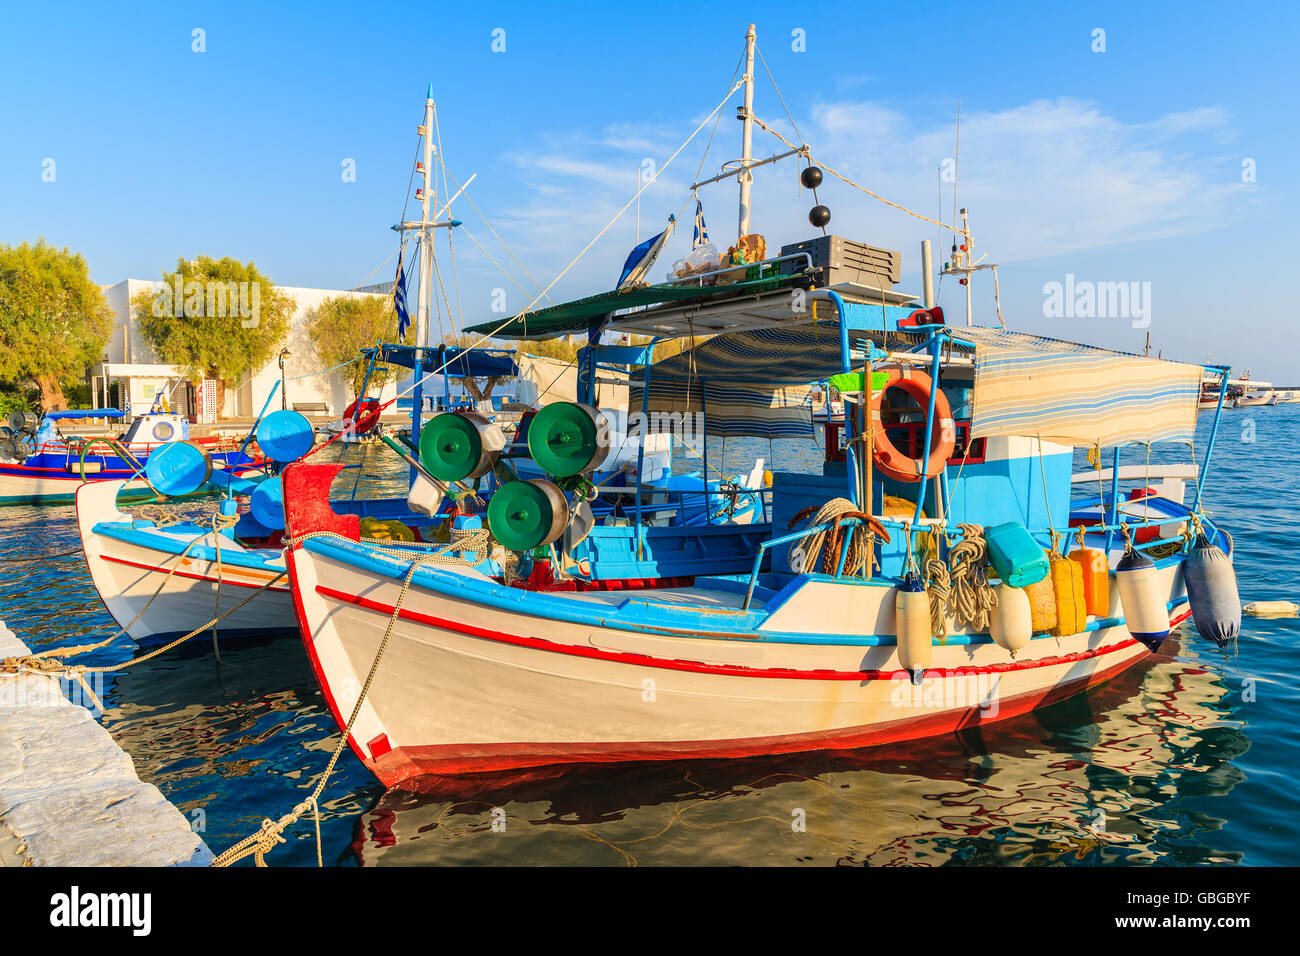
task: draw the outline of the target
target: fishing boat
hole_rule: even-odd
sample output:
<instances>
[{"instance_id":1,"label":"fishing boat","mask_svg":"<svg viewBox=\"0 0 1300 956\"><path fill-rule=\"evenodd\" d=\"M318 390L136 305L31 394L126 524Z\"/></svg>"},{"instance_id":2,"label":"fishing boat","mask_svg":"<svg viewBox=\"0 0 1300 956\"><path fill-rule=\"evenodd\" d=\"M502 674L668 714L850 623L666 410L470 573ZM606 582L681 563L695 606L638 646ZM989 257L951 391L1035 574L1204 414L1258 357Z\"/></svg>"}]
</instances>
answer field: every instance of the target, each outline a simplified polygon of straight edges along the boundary
<instances>
[{"instance_id":1,"label":"fishing boat","mask_svg":"<svg viewBox=\"0 0 1300 956\"><path fill-rule=\"evenodd\" d=\"M205 449L216 466L240 475L260 468L264 461L255 451L241 450L237 443L222 437L191 438L186 418L157 409L135 418L125 431L115 436L82 437L62 434L59 423L96 419L121 420L126 414L117 408L98 409L53 411L40 415L28 412L13 412L0 440L0 505L72 503L79 488L88 483L122 480L124 497L141 497L154 494L142 476L150 456L173 443L187 441Z\"/></svg>"},{"instance_id":2,"label":"fishing boat","mask_svg":"<svg viewBox=\"0 0 1300 956\"><path fill-rule=\"evenodd\" d=\"M219 511L202 519L175 519L164 513L132 514L118 507L128 483L120 479L87 484L76 491L78 532L92 582L116 624L135 640L160 640L185 634L224 614L219 629L226 635L297 633L283 553L284 522L280 480L274 470L313 451L313 425L298 412L280 411L266 415L265 407L249 434L267 453L258 472L217 472L203 476L207 483L216 482L224 492ZM346 492L341 490L331 507L366 519L370 535L432 536L454 504L453 498L422 511L413 510L409 496L358 495L360 473ZM457 357L454 369L466 375L517 373L510 355L493 350L471 350ZM417 353L412 347L392 346L362 353L371 366L378 361L412 369ZM377 412L354 401L343 432L380 430ZM195 476L157 474L152 483L170 494L186 491L199 480ZM240 607L253 589L266 592Z\"/></svg>"},{"instance_id":3,"label":"fishing boat","mask_svg":"<svg viewBox=\"0 0 1300 956\"><path fill-rule=\"evenodd\" d=\"M1229 379L1226 383L1219 380L1220 376L1210 373L1202 383L1202 389L1198 405L1199 410L1214 410L1220 407L1222 396L1222 406L1227 407L1236 407L1245 390L1241 382Z\"/></svg>"},{"instance_id":4,"label":"fishing boat","mask_svg":"<svg viewBox=\"0 0 1300 956\"><path fill-rule=\"evenodd\" d=\"M893 291L891 281L842 280L824 254L840 236L786 244L781 255L719 267L740 270L727 283L676 282L617 290L471 327L469 333L520 339L583 334L579 402L554 404L531 424L526 450L548 479L502 479L481 527L460 529L442 553L362 542L357 517L330 508L329 489L339 466L301 462L284 472L287 560L299 626L316 679L353 752L385 786L415 787L424 775L478 773L570 763L703 758L853 748L943 734L1022 714L1100 683L1149 657L1197 603L1197 628L1231 637L1226 588L1232 539L1200 507L1214 440L1204 452L1191 503L1126 493L1123 484L1151 487L1151 474L1121 469L1118 450L1125 445L1191 441L1204 372L1224 383L1229 369L1180 364L973 323L969 282L966 327L949 327L933 299L928 243L922 245L923 300ZM839 442L829 442L819 475L777 470L761 522L656 527L634 508L632 521L568 529L586 491L581 478L604 460L594 420L596 370L604 361L634 368L641 411L700 413L706 435L772 437L810 431L806 389L829 379L844 399ZM736 175L740 187L739 248L765 248L750 232L749 169L796 155L807 164L800 181L812 190L824 182L806 144L765 161L752 159L755 30L746 35L742 156L712 181ZM1109 482L1071 502L1073 449L1114 449ZM412 424L422 449L466 434L481 468L486 431L437 415ZM964 209L948 273L969 280L979 270ZM657 341L701 334L710 338L656 362ZM606 334L654 336L644 349L600 345ZM512 562L484 557L483 538L515 556ZM1205 564L1214 561L1211 601L1204 600ZM824 227L830 214L820 203L808 217Z\"/></svg>"},{"instance_id":5,"label":"fishing boat","mask_svg":"<svg viewBox=\"0 0 1300 956\"><path fill-rule=\"evenodd\" d=\"M1273 406L1279 403L1277 394L1271 383L1255 381L1243 382L1243 393L1236 401L1237 407L1266 406Z\"/></svg>"},{"instance_id":6,"label":"fishing boat","mask_svg":"<svg viewBox=\"0 0 1300 956\"><path fill-rule=\"evenodd\" d=\"M1300 386L1284 386L1275 390L1278 404L1285 404L1300 403Z\"/></svg>"}]
</instances>

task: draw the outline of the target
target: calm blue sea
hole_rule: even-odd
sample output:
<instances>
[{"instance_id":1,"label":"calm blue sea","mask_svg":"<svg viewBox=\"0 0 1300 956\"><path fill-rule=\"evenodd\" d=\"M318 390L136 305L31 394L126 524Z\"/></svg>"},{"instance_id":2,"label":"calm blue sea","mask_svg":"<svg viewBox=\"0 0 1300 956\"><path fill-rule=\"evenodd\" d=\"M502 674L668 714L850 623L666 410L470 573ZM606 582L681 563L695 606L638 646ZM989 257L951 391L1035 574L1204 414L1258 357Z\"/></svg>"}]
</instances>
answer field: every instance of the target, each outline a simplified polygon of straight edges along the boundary
<instances>
[{"instance_id":1,"label":"calm blue sea","mask_svg":"<svg viewBox=\"0 0 1300 956\"><path fill-rule=\"evenodd\" d=\"M980 863L1297 865L1300 858L1293 822L1300 817L1300 790L1291 779L1300 763L1300 686L1296 656L1300 621L1247 619L1235 658L1190 635L1171 641L1147 663L1089 693L1023 717L953 737L838 755L590 768L445 786L421 795L387 793L346 753L325 792L323 838L326 865L423 864L945 864ZM138 772L186 812L216 853L291 808L314 784L338 738L296 638L221 643L219 660L204 635L179 650L106 679L104 725L134 758ZM1234 534L1243 600L1300 598L1295 545L1300 496L1290 439L1300 430L1300 405L1227 411L1206 490L1207 508ZM101 638L115 630L93 591L79 555L41 563L0 565L0 617L36 650ZM0 508L0 558L65 551L77 547L72 508ZM269 860L276 865L311 865L316 861L312 825L304 820ZM779 469L816 469L821 453L813 441L783 441L772 450ZM723 470L744 473L768 444L731 442ZM121 639L86 662L118 663L139 653L132 641ZM1196 456L1203 459L1210 415L1202 414ZM386 453L368 450L372 471Z\"/></svg>"}]
</instances>

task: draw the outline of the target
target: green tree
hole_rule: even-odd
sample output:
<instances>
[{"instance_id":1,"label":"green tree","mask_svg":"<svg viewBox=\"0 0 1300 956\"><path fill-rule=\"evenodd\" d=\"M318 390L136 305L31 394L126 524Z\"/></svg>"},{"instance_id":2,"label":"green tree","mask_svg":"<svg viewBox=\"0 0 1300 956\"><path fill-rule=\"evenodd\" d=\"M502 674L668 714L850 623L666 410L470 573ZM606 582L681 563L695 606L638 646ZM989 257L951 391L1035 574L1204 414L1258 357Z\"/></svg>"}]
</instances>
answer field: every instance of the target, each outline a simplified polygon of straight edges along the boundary
<instances>
[{"instance_id":1,"label":"green tree","mask_svg":"<svg viewBox=\"0 0 1300 956\"><path fill-rule=\"evenodd\" d=\"M111 312L99 287L91 281L85 260L65 247L61 250L40 239L35 245L25 242L17 246L0 245L0 378L20 382L30 380L39 388L42 407L49 411L67 407L62 383L84 378L87 368L102 359L104 345L112 332Z\"/></svg>"},{"instance_id":2,"label":"green tree","mask_svg":"<svg viewBox=\"0 0 1300 956\"><path fill-rule=\"evenodd\" d=\"M380 340L391 340L396 333L397 317L390 298L371 295L345 296L327 299L308 312L305 320L307 332L324 367L331 367L355 359L361 349L372 347ZM347 375L352 397L359 397L366 378L366 361L360 361L348 367ZM392 367L376 363L370 373L368 388L381 388L392 376Z\"/></svg>"},{"instance_id":3,"label":"green tree","mask_svg":"<svg viewBox=\"0 0 1300 956\"><path fill-rule=\"evenodd\" d=\"M228 256L219 260L201 255L193 260L178 259L176 272L163 272L161 285L152 291L146 290L133 297L131 304L138 328L162 362L184 367L192 382L214 377L227 385L235 383L247 372L261 368L273 357L287 335L294 302L288 295L279 291L251 261L246 264Z\"/></svg>"}]
</instances>

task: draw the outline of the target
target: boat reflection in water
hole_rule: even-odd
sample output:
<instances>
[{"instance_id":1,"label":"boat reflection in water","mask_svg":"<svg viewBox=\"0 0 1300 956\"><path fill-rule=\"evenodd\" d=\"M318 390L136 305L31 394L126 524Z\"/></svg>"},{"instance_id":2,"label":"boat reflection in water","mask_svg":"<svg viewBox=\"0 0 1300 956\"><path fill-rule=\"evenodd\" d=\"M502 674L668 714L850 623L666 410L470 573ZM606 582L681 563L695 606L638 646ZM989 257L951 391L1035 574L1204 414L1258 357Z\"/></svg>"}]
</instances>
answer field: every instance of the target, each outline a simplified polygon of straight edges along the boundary
<instances>
[{"instance_id":1,"label":"boat reflection in water","mask_svg":"<svg viewBox=\"0 0 1300 956\"><path fill-rule=\"evenodd\" d=\"M1042 710L953 736L840 754L810 754L737 760L547 768L468 781L434 777L420 779L421 793L388 790L357 822L350 851L362 865L469 864L842 864L939 866L948 864L1235 863L1242 854L1214 851L1214 833L1223 822L1188 804L1195 798L1224 795L1246 776L1230 762L1249 746L1226 699L1235 692L1226 678L1194 660L1201 649L1171 641L1181 660L1164 653L1116 680Z\"/></svg>"}]
</instances>

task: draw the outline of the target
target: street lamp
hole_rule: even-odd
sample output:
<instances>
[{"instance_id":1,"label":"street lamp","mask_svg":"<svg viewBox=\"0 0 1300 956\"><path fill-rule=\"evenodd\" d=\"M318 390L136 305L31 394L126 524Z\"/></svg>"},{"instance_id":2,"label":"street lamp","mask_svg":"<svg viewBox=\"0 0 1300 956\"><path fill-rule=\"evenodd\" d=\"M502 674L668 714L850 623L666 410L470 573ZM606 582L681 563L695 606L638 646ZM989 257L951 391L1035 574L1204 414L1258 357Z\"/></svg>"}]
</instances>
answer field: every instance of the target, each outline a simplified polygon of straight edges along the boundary
<instances>
[{"instance_id":1,"label":"street lamp","mask_svg":"<svg viewBox=\"0 0 1300 956\"><path fill-rule=\"evenodd\" d=\"M285 376L285 359L292 356L290 351L287 347L281 349L278 356L278 363L280 371L281 379L282 410L287 410L287 386Z\"/></svg>"}]
</instances>

